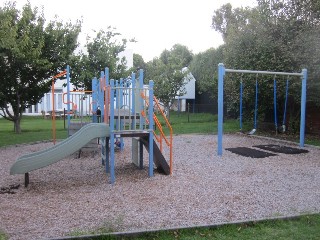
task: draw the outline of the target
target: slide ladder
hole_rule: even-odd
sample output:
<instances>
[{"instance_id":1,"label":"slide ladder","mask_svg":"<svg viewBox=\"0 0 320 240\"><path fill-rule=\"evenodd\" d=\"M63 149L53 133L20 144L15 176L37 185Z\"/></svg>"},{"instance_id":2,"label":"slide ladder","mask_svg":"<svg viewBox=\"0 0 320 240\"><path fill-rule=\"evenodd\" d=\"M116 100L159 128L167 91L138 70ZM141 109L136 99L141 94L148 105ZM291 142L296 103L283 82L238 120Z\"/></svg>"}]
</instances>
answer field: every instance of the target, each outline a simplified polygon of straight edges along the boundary
<instances>
[{"instance_id":1,"label":"slide ladder","mask_svg":"<svg viewBox=\"0 0 320 240\"><path fill-rule=\"evenodd\" d=\"M153 97L154 105L154 109L159 112L159 116L164 123L163 126L155 113L153 113L153 119L157 129L153 131L154 137L159 144L159 148L154 140L154 144L155 164L161 169L162 169L165 174L172 174L173 168L173 131L170 123L162 109L158 100L156 97ZM165 143L169 151L169 165L162 154L164 150L164 146L163 142ZM144 100L147 107L149 104L148 99L142 91L141 96ZM142 138L141 140L148 150L147 146L148 140L147 138ZM147 120L145 111L141 110L141 115ZM168 132L169 136L166 135ZM169 171L167 170L169 166Z\"/></svg>"}]
</instances>

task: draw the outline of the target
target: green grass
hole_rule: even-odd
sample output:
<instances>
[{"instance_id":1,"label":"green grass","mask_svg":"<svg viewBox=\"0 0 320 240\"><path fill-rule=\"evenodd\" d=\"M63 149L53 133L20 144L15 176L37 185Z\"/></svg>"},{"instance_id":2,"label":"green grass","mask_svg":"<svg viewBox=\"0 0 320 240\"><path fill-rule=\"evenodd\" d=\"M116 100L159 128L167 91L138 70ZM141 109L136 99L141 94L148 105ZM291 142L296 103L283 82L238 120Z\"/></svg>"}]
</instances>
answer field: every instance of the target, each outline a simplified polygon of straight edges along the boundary
<instances>
[{"instance_id":1,"label":"green grass","mask_svg":"<svg viewBox=\"0 0 320 240\"><path fill-rule=\"evenodd\" d=\"M35 117L23 116L21 121L21 125L22 133L18 134L14 133L13 128L13 122L6 120L2 118L0 120L0 147L9 145L27 143L46 140L52 140L52 121L50 120L44 119L40 117ZM56 139L63 139L67 137L67 131L64 127L64 120L56 120Z\"/></svg>"},{"instance_id":2,"label":"green grass","mask_svg":"<svg viewBox=\"0 0 320 240\"><path fill-rule=\"evenodd\" d=\"M0 147L9 145L33 142L47 140L52 140L52 121L38 117L23 116L21 124L22 132L21 134L15 134L13 131L13 123L4 119L0 119ZM217 115L214 115L206 113L184 113L170 112L170 123L172 126L174 134L190 134L194 133L205 134L217 134ZM225 119L223 129L225 133L239 132L239 121L232 119ZM274 132L262 132L258 131L257 135L262 134L260 135L298 142L299 140L299 136L287 135L279 134L275 136ZM63 139L67 137L67 132L64 128L64 120L56 120L56 139ZM311 136L306 135L305 143L308 144L320 146L320 142L319 137ZM243 122L243 129L249 132L252 127L252 122ZM164 119L163 121L161 117L159 119L163 126L165 125ZM164 128L166 134L169 133L168 129Z\"/></svg>"},{"instance_id":3,"label":"green grass","mask_svg":"<svg viewBox=\"0 0 320 240\"><path fill-rule=\"evenodd\" d=\"M9 239L7 235L2 231L0 229L0 240L5 240Z\"/></svg>"},{"instance_id":4,"label":"green grass","mask_svg":"<svg viewBox=\"0 0 320 240\"><path fill-rule=\"evenodd\" d=\"M161 231L137 234L135 236L129 235L127 236L123 235L119 236L105 235L95 239L105 240L120 239L124 240L128 239L143 240L141 239L173 240L177 239L190 240L216 239L223 240L233 239L242 240L254 240L259 239L266 240L283 239L281 240L320 239L320 214L315 214L313 215L306 215L292 219L282 220L267 220L259 222L255 222L224 225L216 227L211 227L193 228L177 230Z\"/></svg>"},{"instance_id":5,"label":"green grass","mask_svg":"<svg viewBox=\"0 0 320 240\"><path fill-rule=\"evenodd\" d=\"M162 240L177 239L320 239L320 214L303 216L292 220L272 220L256 223L232 225L227 225L214 228L204 228L188 229L172 231L162 231L151 233L146 233L134 239L158 239ZM37 117L30 117L24 116L21 123L22 133L16 135L13 131L13 123L4 119L0 119L0 147L14 144L18 144L46 140L52 140L52 121ZM198 114L176 113L170 112L170 122L174 130L174 134L181 134L194 133L209 134L216 133L217 127L217 116L210 114ZM87 232L80 231L71 233L74 235L93 234L101 234L113 231L117 228L116 224L111 225L106 224L93 232ZM239 131L239 122L236 120L225 120L224 125L224 132L230 133ZM67 132L64 128L64 124L63 120L56 120L57 135L57 139L63 139L67 137ZM307 136L306 143L320 146L319 138ZM0 240L8 239L4 232L0 231ZM250 129L252 123L244 123L244 129ZM115 237L109 236L105 236L100 239L116 239ZM123 237L120 239L131 239L134 237Z\"/></svg>"}]
</instances>

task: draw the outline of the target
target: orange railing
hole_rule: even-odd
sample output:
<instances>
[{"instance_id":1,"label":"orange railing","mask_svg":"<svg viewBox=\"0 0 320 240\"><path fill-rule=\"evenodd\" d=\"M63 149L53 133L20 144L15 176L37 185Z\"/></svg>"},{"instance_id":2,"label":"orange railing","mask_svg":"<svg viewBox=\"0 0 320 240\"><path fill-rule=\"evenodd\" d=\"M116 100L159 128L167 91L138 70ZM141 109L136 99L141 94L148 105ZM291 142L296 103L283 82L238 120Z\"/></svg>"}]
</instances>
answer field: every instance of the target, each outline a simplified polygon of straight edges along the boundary
<instances>
[{"instance_id":1,"label":"orange railing","mask_svg":"<svg viewBox=\"0 0 320 240\"><path fill-rule=\"evenodd\" d=\"M163 139L169 149L170 159L169 163L170 169L170 175L172 175L173 165L173 130L165 114L162 110L159 103L158 99L155 97L153 98L154 104L154 109L157 109L160 113L165 122L167 127L169 131L169 140L167 137L165 133L162 125L157 117L155 113L153 113L153 120L159 131L159 135L157 135L156 131L153 131L154 136L158 143L159 143L161 153L163 150ZM149 105L149 103L144 93L142 92L141 91L141 96L145 101L147 108ZM145 118L147 123L148 123L148 119L147 119L145 111L141 110L141 115Z\"/></svg>"}]
</instances>

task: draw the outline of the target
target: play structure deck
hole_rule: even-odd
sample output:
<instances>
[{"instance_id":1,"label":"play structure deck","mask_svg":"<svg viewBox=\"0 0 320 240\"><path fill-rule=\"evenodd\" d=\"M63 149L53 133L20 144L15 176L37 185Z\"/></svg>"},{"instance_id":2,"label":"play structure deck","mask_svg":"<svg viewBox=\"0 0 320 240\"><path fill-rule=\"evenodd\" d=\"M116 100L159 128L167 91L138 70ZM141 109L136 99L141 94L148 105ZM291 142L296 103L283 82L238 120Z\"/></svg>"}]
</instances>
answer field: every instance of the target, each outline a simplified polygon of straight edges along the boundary
<instances>
[{"instance_id":1,"label":"play structure deck","mask_svg":"<svg viewBox=\"0 0 320 240\"><path fill-rule=\"evenodd\" d=\"M65 72L67 79L67 102L63 101L67 106L68 138L57 144L47 149L32 153L19 157L10 169L10 174L25 174L25 186L29 185L29 172L48 166L61 160L77 151L79 151L90 143L91 147L96 141L96 149L101 143L101 161L105 168L106 173L110 175L110 183L115 183L115 148L124 149L123 137L135 138L138 142L139 160L139 168L143 169L143 145L149 153L148 174L152 178L155 165L159 172L168 175L172 173L172 129L169 123L161 109L158 101L153 95L153 83L151 80L148 85L143 85L143 70L139 71L139 80L135 79L134 72L129 79L121 79L118 81L108 79L109 73L108 67L101 74L100 79L94 78L92 81L92 91L70 91L69 87L70 83L69 66ZM75 106L70 96L71 92L76 92L76 94L91 94L92 102L91 111L92 115L91 119L92 123L85 122L83 116L79 115L77 119L73 119ZM164 119L164 124L161 124L154 112L154 107L160 109L161 115ZM166 146L169 152L169 164L162 152ZM169 128L169 138L164 133L164 126ZM53 124L53 133L55 130L55 118L52 118ZM153 129L156 124L157 132ZM55 132L54 135L54 144L55 142Z\"/></svg>"}]
</instances>

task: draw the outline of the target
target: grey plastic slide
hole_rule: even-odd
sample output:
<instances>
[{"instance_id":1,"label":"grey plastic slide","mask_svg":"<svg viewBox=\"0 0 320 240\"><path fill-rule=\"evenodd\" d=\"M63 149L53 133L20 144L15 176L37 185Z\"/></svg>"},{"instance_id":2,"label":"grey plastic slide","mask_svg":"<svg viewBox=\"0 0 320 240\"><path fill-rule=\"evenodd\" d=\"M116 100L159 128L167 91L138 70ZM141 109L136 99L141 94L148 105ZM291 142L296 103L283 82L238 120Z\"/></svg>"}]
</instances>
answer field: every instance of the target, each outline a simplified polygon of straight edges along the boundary
<instances>
[{"instance_id":1,"label":"grey plastic slide","mask_svg":"<svg viewBox=\"0 0 320 240\"><path fill-rule=\"evenodd\" d=\"M57 162L62 159L66 157L80 149L92 140L92 139L102 137L106 137L110 135L109 127L104 123L91 123L86 125L70 137L55 145L47 149L32 153L24 155L18 158L15 163L11 167L10 174L23 174L37 169L42 168Z\"/></svg>"}]
</instances>

